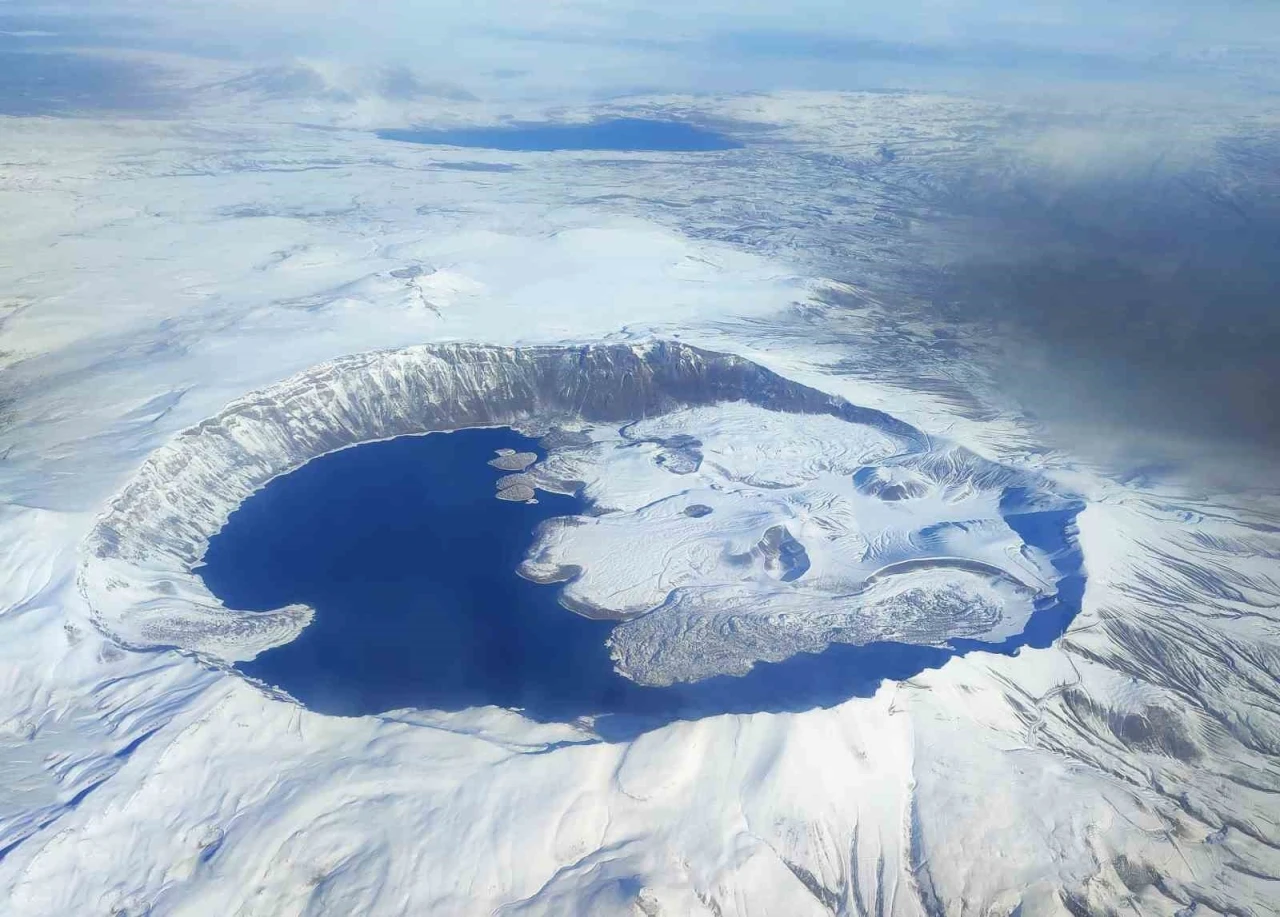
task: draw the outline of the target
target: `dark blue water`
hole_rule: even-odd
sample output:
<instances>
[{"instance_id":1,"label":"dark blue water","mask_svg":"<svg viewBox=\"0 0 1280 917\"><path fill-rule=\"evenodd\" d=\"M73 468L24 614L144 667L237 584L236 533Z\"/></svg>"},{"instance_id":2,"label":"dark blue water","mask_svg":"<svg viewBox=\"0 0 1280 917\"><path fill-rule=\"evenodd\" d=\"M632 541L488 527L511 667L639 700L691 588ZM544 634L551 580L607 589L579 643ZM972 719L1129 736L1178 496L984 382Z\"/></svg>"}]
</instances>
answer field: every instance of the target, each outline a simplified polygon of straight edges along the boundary
<instances>
[{"instance_id":1,"label":"dark blue water","mask_svg":"<svg viewBox=\"0 0 1280 917\"><path fill-rule=\"evenodd\" d=\"M693 152L719 151L741 148L742 144L715 132L686 123L636 118L618 118L581 124L567 123L516 123L501 126L446 129L390 129L378 131L377 135L382 139L414 143L511 151L660 151Z\"/></svg>"},{"instance_id":2,"label":"dark blue water","mask_svg":"<svg viewBox=\"0 0 1280 917\"><path fill-rule=\"evenodd\" d=\"M968 640L953 650L895 644L840 646L757 667L745 677L718 677L694 684L659 688L639 686L614 673L604 644L612 624L580 617L557 604L558 587L532 584L515 573L540 521L584 510L578 498L542 494L533 506L496 501L493 484L502 473L486 465L499 447L538 452L534 442L504 429L466 431L370 443L320 458L272 482L246 501L211 542L200 572L209 588L232 607L260 611L299 601L317 609L314 622L294 641L239 667L246 674L284 689L310 708L328 714L361 715L408 707L454 710L489 704L522 709L533 718L552 722L598 714L598 729L608 737L624 737L673 720L721 713L810 709L873 693L884 679L902 679L940 665L959 652L993 647ZM1066 580L1061 599L1044 602L1024 636L993 649L1008 653L1025 644L1044 645L1060 634L1077 610L1083 581L1070 533L1072 513L1021 513L1010 518L1023 537L1056 551Z\"/></svg>"}]
</instances>

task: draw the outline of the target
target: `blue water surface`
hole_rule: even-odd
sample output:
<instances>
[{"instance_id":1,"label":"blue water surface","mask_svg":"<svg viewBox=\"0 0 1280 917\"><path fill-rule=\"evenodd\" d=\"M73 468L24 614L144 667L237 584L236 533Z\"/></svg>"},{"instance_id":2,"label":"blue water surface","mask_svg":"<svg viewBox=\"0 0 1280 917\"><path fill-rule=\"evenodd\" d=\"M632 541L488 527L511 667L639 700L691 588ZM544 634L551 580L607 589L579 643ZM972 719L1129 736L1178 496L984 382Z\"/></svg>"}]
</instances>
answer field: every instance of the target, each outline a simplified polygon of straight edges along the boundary
<instances>
[{"instance_id":1,"label":"blue water surface","mask_svg":"<svg viewBox=\"0 0 1280 917\"><path fill-rule=\"evenodd\" d=\"M382 139L421 144L490 149L504 151L638 151L707 152L741 148L742 144L730 138L709 130L681 122L639 118L617 118L584 123L523 122L497 126L444 129L387 129L378 131L376 135Z\"/></svg>"},{"instance_id":2,"label":"blue water surface","mask_svg":"<svg viewBox=\"0 0 1280 917\"><path fill-rule=\"evenodd\" d=\"M539 493L537 504L502 502L493 497L500 472L486 465L499 448L538 452L536 443L507 429L477 429L365 444L325 456L269 483L233 513L223 531L212 539L200 572L211 591L233 608L262 611L298 601L316 608L315 619L297 639L238 666L247 675L284 689L312 710L337 715L375 714L406 707L454 710L489 704L521 709L533 719L556 722L597 715L597 729L607 737L625 737L677 719L722 713L811 709L874 693L884 679L905 679L972 648L1010 653L1023 644L1047 645L1075 615L1083 582L1070 534L1075 512L1020 514L1011 518L1022 536L1056 552L1065 581L1061 600L1045 600L1024 636L996 647L968 640L951 649L887 643L858 647L837 644L818 654L802 654L777 664L758 664L750 674L662 688L639 686L614 672L605 645L612 623L584 618L558 605L558 586L533 584L515 573L541 521L587 509L579 498Z\"/></svg>"}]
</instances>

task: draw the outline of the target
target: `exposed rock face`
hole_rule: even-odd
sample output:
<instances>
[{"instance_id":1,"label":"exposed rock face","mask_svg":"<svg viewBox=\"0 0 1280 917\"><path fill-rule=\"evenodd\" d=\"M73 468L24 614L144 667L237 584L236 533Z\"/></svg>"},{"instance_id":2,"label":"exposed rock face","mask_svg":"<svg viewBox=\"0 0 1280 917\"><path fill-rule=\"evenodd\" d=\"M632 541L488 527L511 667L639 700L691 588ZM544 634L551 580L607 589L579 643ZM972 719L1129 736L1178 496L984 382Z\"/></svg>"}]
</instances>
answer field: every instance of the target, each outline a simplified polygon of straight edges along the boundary
<instances>
[{"instance_id":1,"label":"exposed rock face","mask_svg":"<svg viewBox=\"0 0 1280 917\"><path fill-rule=\"evenodd\" d=\"M863 468L853 476L854 485L862 492L888 502L918 498L928 491L928 482L922 476L912 474L909 469Z\"/></svg>"},{"instance_id":2,"label":"exposed rock face","mask_svg":"<svg viewBox=\"0 0 1280 917\"><path fill-rule=\"evenodd\" d=\"M514 472L523 472L537 461L536 453L518 452L511 450L504 450L497 457L489 461L489 465L500 470Z\"/></svg>"},{"instance_id":3,"label":"exposed rock face","mask_svg":"<svg viewBox=\"0 0 1280 917\"><path fill-rule=\"evenodd\" d=\"M530 489L535 489L538 485L538 481L533 475L524 473L517 473L513 474L504 475L498 479L495 485L497 491L501 492L519 486L526 487Z\"/></svg>"},{"instance_id":4,"label":"exposed rock face","mask_svg":"<svg viewBox=\"0 0 1280 917\"><path fill-rule=\"evenodd\" d=\"M244 499L273 479L322 454L377 439L478 426L512 425L539 433L577 422L622 423L690 406L740 401L783 412L821 414L872 425L912 443L922 440L917 431L895 419L785 379L751 362L674 343L508 348L474 345L430 345L358 355L327 363L231 403L221 413L185 431L153 455L107 509L87 539L78 582L101 629L118 641L134 647L175 646L226 661L242 660L294 638L311 618L312 610L299 604L252 615L224 607L193 573L210 539ZM681 443L678 451L693 460L690 444Z\"/></svg>"},{"instance_id":5,"label":"exposed rock face","mask_svg":"<svg viewBox=\"0 0 1280 917\"><path fill-rule=\"evenodd\" d=\"M791 581L799 578L809 569L810 561L802 544L794 538L785 526L778 525L769 528L751 553L752 557L762 559L766 571L784 581Z\"/></svg>"},{"instance_id":6,"label":"exposed rock face","mask_svg":"<svg viewBox=\"0 0 1280 917\"><path fill-rule=\"evenodd\" d=\"M527 502L535 498L535 492L534 488L526 484L516 484L499 490L496 495L497 499L512 502Z\"/></svg>"}]
</instances>

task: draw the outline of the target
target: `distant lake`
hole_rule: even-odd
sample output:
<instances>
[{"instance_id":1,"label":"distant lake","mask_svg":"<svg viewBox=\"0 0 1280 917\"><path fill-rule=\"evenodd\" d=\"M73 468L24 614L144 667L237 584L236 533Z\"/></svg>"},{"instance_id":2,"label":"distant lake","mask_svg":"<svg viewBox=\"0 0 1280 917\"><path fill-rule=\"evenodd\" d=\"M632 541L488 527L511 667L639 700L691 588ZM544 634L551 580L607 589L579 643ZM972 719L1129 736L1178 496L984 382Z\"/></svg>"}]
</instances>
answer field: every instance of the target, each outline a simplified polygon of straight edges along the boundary
<instances>
[{"instance_id":1,"label":"distant lake","mask_svg":"<svg viewBox=\"0 0 1280 917\"><path fill-rule=\"evenodd\" d=\"M284 689L313 711L341 715L374 714L405 707L454 710L489 704L521 709L534 720L567 721L583 715L602 715L596 726L606 737L623 737L677 719L729 712L803 710L873 693L884 679L904 679L948 660L957 650L896 644L842 645L756 668L749 674L663 688L639 686L614 672L604 644L612 625L576 615L557 604L558 586L533 584L515 574L540 521L584 510L580 498L539 493L537 504L501 502L494 497L499 471L486 464L500 448L539 452L536 443L507 429L477 429L370 443L321 457L269 483L232 514L224 530L212 539L200 574L211 591L233 608L260 611L299 601L316 608L315 620L293 641L238 667L247 675ZM1010 652L1029 641L1043 646L1060 634L1079 606L1082 579L1072 575L1063 586L1063 601L1047 600L1026 635L995 648L966 641L964 648ZM1072 514L1027 515L1024 535L1061 546Z\"/></svg>"},{"instance_id":2,"label":"distant lake","mask_svg":"<svg viewBox=\"0 0 1280 917\"><path fill-rule=\"evenodd\" d=\"M497 126L448 129L387 129L376 132L381 139L421 144L490 149L504 151L562 151L566 150L603 151L719 151L742 148L737 141L709 130L681 122L635 118L618 118L585 123L523 122Z\"/></svg>"}]
</instances>

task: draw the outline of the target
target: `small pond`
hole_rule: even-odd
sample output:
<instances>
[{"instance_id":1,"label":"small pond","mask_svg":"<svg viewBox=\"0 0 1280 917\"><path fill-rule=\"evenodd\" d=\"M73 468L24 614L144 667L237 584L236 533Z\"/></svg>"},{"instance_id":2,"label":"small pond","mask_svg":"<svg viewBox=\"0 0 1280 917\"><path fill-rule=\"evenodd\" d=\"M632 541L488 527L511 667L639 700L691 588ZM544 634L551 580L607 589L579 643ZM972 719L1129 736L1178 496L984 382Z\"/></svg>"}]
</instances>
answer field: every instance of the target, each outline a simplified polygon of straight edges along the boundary
<instances>
[{"instance_id":1,"label":"small pond","mask_svg":"<svg viewBox=\"0 0 1280 917\"><path fill-rule=\"evenodd\" d=\"M446 129L387 129L376 132L381 139L421 144L526 152L569 151L697 152L720 151L740 148L742 144L730 138L704 128L681 122L639 118L616 118L583 123L522 122L486 127L469 127Z\"/></svg>"}]
</instances>

